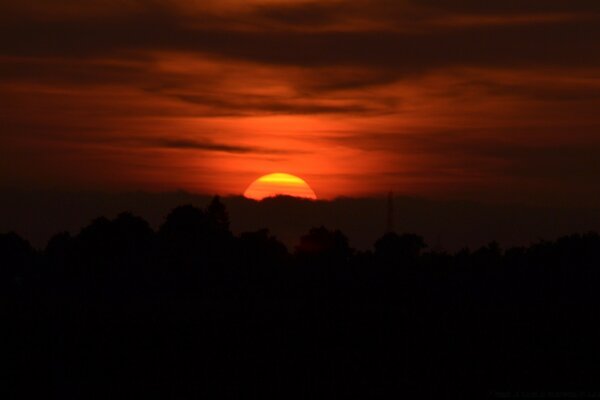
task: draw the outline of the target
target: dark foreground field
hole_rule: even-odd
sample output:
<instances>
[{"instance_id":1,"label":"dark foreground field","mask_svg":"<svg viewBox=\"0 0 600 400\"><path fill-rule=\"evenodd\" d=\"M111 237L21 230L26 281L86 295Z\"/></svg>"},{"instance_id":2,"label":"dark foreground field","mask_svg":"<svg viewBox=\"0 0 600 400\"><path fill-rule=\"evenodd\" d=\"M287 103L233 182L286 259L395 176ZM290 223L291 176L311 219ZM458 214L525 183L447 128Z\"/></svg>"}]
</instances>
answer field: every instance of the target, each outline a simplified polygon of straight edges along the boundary
<instances>
[{"instance_id":1,"label":"dark foreground field","mask_svg":"<svg viewBox=\"0 0 600 400\"><path fill-rule=\"evenodd\" d=\"M113 220L99 218L75 235L57 234L42 252L36 251L15 234L0 235L0 280L5 338L3 360L9 368L2 385L9 398L107 399L112 398L210 399L278 397L311 399L461 397L494 398L538 396L591 397L600 389L600 237L595 234L573 235L523 248L502 249L494 243L477 250L447 254L429 250L418 235L388 233L375 243L373 252L353 252L342 232L317 227L306 234L292 253L266 231L231 235L226 211L217 198L204 210L185 205L173 210L156 233L144 220L125 213Z\"/></svg>"}]
</instances>

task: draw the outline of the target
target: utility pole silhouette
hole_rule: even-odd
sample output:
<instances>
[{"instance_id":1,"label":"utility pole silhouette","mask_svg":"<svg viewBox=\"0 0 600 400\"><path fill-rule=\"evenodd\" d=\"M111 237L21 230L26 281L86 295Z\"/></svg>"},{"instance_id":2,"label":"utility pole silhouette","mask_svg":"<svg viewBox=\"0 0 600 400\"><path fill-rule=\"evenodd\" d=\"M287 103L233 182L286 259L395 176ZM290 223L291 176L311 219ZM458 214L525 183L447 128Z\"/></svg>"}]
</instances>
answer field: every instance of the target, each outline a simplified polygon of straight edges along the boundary
<instances>
[{"instance_id":1,"label":"utility pole silhouette","mask_svg":"<svg viewBox=\"0 0 600 400\"><path fill-rule=\"evenodd\" d=\"M394 221L394 210L393 193L391 190L388 194L387 205L387 220L386 233L391 233L395 232Z\"/></svg>"}]
</instances>

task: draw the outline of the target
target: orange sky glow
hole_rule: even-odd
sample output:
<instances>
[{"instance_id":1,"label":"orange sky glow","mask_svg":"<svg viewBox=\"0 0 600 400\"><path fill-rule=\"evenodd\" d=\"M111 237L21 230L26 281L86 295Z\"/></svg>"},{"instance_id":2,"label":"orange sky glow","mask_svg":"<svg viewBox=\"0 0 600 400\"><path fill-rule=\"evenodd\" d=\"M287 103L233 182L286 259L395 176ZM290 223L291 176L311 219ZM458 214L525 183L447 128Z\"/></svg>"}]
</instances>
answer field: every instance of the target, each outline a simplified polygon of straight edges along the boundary
<instances>
[{"instance_id":1,"label":"orange sky glow","mask_svg":"<svg viewBox=\"0 0 600 400\"><path fill-rule=\"evenodd\" d=\"M479 2L299 1L132 1L48 2L36 0L0 5L2 25L0 91L0 181L4 186L111 190L186 190L200 193L241 194L254 179L271 172L284 172L304 177L322 199L344 196L380 196L391 190L408 195L542 203L549 201L595 204L600 200L598 156L600 152L600 50L598 42L600 7L587 2L549 2L545 8L525 0L519 7L483 5Z\"/></svg>"}]
</instances>

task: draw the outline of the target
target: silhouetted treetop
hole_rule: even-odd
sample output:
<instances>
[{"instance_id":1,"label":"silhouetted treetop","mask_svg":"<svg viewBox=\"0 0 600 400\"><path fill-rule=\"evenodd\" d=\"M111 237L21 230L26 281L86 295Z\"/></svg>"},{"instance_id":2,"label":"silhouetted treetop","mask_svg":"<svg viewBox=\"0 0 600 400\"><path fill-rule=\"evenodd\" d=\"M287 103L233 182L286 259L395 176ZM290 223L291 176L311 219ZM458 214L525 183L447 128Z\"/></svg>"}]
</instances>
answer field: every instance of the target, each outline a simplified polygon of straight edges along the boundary
<instances>
[{"instance_id":1,"label":"silhouetted treetop","mask_svg":"<svg viewBox=\"0 0 600 400\"><path fill-rule=\"evenodd\" d=\"M230 222L228 213L225 206L222 202L219 196L214 196L213 198L207 207L206 213L210 222L214 225L214 229L218 231L222 231L226 232L229 231Z\"/></svg>"},{"instance_id":2,"label":"silhouetted treetop","mask_svg":"<svg viewBox=\"0 0 600 400\"><path fill-rule=\"evenodd\" d=\"M347 261L352 255L354 251L350 248L347 237L340 230L329 230L322 226L317 228L312 228L307 235L301 236L299 245L296 248L295 254L302 259L314 259L327 260L333 262Z\"/></svg>"},{"instance_id":3,"label":"silhouetted treetop","mask_svg":"<svg viewBox=\"0 0 600 400\"><path fill-rule=\"evenodd\" d=\"M415 261L423 249L427 247L422 237L414 234L404 234L400 235L393 233L387 233L374 243L375 255L382 261L395 264L404 261Z\"/></svg>"},{"instance_id":4,"label":"silhouetted treetop","mask_svg":"<svg viewBox=\"0 0 600 400\"><path fill-rule=\"evenodd\" d=\"M161 226L159 230L159 234L164 237L182 240L192 240L195 238L204 236L208 230L208 219L203 210L191 205L178 206L170 212L165 221Z\"/></svg>"},{"instance_id":5,"label":"silhouetted treetop","mask_svg":"<svg viewBox=\"0 0 600 400\"><path fill-rule=\"evenodd\" d=\"M263 229L253 232L247 232L241 233L238 240L239 244L240 257L246 262L274 264L284 262L289 255L288 251L285 245L279 241L276 237L270 234L268 229Z\"/></svg>"},{"instance_id":6,"label":"silhouetted treetop","mask_svg":"<svg viewBox=\"0 0 600 400\"><path fill-rule=\"evenodd\" d=\"M232 245L233 236L229 229L229 221L226 209L218 197L215 197L205 210L191 205L186 205L175 208L168 216L159 229L158 236L162 252L188 265L200 263L204 258L214 260L228 256L228 250Z\"/></svg>"}]
</instances>

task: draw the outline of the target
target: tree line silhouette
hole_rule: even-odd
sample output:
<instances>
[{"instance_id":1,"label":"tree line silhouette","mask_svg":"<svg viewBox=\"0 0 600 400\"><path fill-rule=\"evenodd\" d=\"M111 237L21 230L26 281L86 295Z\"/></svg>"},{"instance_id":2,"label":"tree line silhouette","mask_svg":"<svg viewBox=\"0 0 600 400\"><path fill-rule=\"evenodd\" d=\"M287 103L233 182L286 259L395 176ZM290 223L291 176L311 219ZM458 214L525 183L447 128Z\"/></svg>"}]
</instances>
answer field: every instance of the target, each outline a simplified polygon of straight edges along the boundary
<instances>
[{"instance_id":1,"label":"tree line silhouette","mask_svg":"<svg viewBox=\"0 0 600 400\"><path fill-rule=\"evenodd\" d=\"M580 391L598 388L600 346L598 322L600 307L600 238L596 233L578 234L504 250L495 242L474 251L466 249L454 254L429 250L421 237L411 234L385 233L369 251L355 251L342 232L321 227L310 229L292 252L265 229L236 236L230 231L227 211L217 196L204 210L190 205L174 208L156 232L141 218L125 212L114 219L98 218L73 236L68 233L56 234L40 252L14 233L0 235L0 286L4 303L5 361L10 371L3 379L10 398L176 398L249 398L271 396L290 398L389 398L399 394L427 397L452 394L496 397L525 391Z\"/></svg>"}]
</instances>

